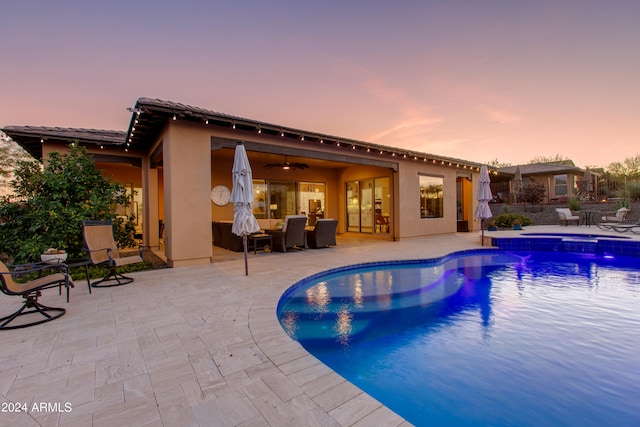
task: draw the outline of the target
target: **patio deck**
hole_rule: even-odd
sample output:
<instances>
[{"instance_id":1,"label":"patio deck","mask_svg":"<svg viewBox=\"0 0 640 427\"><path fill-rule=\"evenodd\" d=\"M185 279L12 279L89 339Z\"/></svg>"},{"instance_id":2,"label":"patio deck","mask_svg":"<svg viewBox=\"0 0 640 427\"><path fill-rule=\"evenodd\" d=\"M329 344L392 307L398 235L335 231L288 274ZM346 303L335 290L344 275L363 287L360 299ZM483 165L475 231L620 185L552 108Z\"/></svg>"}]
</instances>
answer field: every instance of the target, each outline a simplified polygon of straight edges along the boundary
<instances>
[{"instance_id":1,"label":"patio deck","mask_svg":"<svg viewBox=\"0 0 640 427\"><path fill-rule=\"evenodd\" d=\"M298 252L249 254L249 276L244 275L243 254L214 248L214 263L209 265L133 273L136 282L120 287L96 289L89 296L86 284L80 280L72 291L69 305L55 290L47 291L41 299L44 304L68 308L66 315L54 321L26 329L1 331L0 365L0 425L41 426L358 426L400 426L409 424L400 417L326 367L285 334L278 323L275 313L279 297L291 284L311 274L333 267L377 260L431 258L458 250L480 248L480 237L478 232L454 234L392 242L353 236L340 236L336 247ZM606 234L594 227L526 227L525 232L556 232ZM21 299L2 295L0 299L0 313L13 312ZM8 403L27 404L28 413L5 410L12 408ZM41 411L33 410L33 403L49 405ZM486 232L507 235L519 232ZM625 234L635 239L640 236Z\"/></svg>"}]
</instances>

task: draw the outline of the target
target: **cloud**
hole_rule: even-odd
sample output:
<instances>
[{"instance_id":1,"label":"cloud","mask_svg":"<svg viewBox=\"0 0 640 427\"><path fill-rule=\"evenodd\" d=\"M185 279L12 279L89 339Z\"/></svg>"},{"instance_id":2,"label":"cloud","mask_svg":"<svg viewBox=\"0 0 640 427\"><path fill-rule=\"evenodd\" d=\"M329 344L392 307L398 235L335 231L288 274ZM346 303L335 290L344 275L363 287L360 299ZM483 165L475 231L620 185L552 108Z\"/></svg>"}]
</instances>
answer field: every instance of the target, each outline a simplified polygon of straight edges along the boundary
<instances>
[{"instance_id":1,"label":"cloud","mask_svg":"<svg viewBox=\"0 0 640 427\"><path fill-rule=\"evenodd\" d=\"M380 131L372 135L368 138L372 141L377 141L385 139L402 140L406 143L407 140L411 140L417 137L425 137L424 135L433 129L435 124L440 123L441 119L437 118L427 119L418 119L406 119L391 127Z\"/></svg>"},{"instance_id":2,"label":"cloud","mask_svg":"<svg viewBox=\"0 0 640 427\"><path fill-rule=\"evenodd\" d=\"M483 111L486 117L491 121L496 122L502 124L515 124L521 122L522 118L510 112L502 111L488 107L483 107Z\"/></svg>"}]
</instances>

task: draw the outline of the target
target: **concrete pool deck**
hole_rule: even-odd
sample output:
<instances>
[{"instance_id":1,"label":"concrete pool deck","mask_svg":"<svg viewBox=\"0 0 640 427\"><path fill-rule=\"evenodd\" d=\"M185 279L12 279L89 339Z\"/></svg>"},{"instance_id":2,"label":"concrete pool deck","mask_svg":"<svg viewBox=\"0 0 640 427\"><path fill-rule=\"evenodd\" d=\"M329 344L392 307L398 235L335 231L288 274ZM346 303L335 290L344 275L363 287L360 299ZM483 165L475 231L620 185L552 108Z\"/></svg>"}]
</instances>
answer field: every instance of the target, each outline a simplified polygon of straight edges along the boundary
<instances>
[{"instance_id":1,"label":"concrete pool deck","mask_svg":"<svg viewBox=\"0 0 640 427\"><path fill-rule=\"evenodd\" d=\"M57 320L25 329L1 331L0 366L0 425L41 426L397 426L410 425L406 421L326 367L287 336L278 323L275 312L280 295L295 282L314 273L331 268L364 262L401 259L433 258L453 251L481 248L479 232L452 234L393 242L354 235L339 236L337 247L286 253L249 253L249 276L244 276L244 255L214 247L214 263L202 266L149 271L132 274L136 282L121 287L94 289L91 296L84 281L77 281L69 304L54 290L46 291L40 301L46 305L67 308L67 313ZM604 234L640 239L639 235L601 231L597 227L529 226L523 232ZM21 302L21 298L0 295L0 313L11 313ZM513 236L519 231L485 232L485 236Z\"/></svg>"}]
</instances>

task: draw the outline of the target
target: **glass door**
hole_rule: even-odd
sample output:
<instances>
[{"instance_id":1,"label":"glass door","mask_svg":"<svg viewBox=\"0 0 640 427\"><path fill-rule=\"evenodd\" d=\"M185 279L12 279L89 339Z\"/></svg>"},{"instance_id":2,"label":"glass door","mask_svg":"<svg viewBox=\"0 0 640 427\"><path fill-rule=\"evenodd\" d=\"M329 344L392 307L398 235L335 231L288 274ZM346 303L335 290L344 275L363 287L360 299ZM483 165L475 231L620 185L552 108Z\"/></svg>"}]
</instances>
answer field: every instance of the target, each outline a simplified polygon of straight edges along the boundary
<instances>
[{"instance_id":1,"label":"glass door","mask_svg":"<svg viewBox=\"0 0 640 427\"><path fill-rule=\"evenodd\" d=\"M360 231L364 233L373 233L374 227L374 212L373 181L372 179L368 179L360 181L360 225L361 223Z\"/></svg>"},{"instance_id":2,"label":"glass door","mask_svg":"<svg viewBox=\"0 0 640 427\"><path fill-rule=\"evenodd\" d=\"M360 232L360 202L359 181L346 182L347 210L347 231L354 232Z\"/></svg>"},{"instance_id":3,"label":"glass door","mask_svg":"<svg viewBox=\"0 0 640 427\"><path fill-rule=\"evenodd\" d=\"M374 181L374 191L375 197L374 206L375 222L374 233L389 233L390 231L391 196L390 185L390 180L387 176L383 178L376 178Z\"/></svg>"},{"instance_id":4,"label":"glass door","mask_svg":"<svg viewBox=\"0 0 640 427\"><path fill-rule=\"evenodd\" d=\"M347 231L367 233L373 233L375 227L374 188L373 179L367 179L358 181L351 181L346 183L347 209Z\"/></svg>"}]
</instances>

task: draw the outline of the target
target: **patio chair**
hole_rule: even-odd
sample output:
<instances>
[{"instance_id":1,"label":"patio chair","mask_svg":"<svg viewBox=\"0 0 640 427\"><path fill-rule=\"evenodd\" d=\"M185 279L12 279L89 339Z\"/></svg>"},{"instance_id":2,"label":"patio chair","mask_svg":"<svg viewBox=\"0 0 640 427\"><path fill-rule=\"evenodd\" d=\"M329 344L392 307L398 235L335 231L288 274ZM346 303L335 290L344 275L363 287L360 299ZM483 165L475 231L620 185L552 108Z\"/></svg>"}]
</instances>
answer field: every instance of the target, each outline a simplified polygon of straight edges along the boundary
<instances>
[{"instance_id":1,"label":"patio chair","mask_svg":"<svg viewBox=\"0 0 640 427\"><path fill-rule=\"evenodd\" d=\"M109 267L109 272L105 277L98 281L91 284L92 287L108 287L124 285L133 282L134 279L118 273L117 269L125 265L143 262L143 257L141 249L138 250L139 254L131 256L121 257L117 245L113 236L113 225L111 220L83 220L82 225L85 246L93 265L105 265Z\"/></svg>"},{"instance_id":2,"label":"patio chair","mask_svg":"<svg viewBox=\"0 0 640 427\"><path fill-rule=\"evenodd\" d=\"M42 290L57 287L61 290L62 285L66 290L66 298L69 303L69 289L73 284L68 273L68 269L65 264L54 264L40 263L16 265L11 266L11 271L6 265L0 261L0 289L4 294L12 296L16 295L24 297L24 301L21 307L11 315L0 318L0 329L14 329L27 327L51 321L65 314L66 310L62 308L49 307L41 304L38 300ZM41 276L24 283L18 283L14 279L21 275L33 273L43 274L47 270L56 272L45 276ZM33 314L35 313L41 314L44 318L36 317L37 320L27 321L23 323L11 324L20 316Z\"/></svg>"},{"instance_id":3,"label":"patio chair","mask_svg":"<svg viewBox=\"0 0 640 427\"><path fill-rule=\"evenodd\" d=\"M627 216L630 211L630 209L623 207L616 211L608 212L604 212L601 217L601 221L596 225L603 230L611 230L613 227L621 225L626 221Z\"/></svg>"},{"instance_id":4,"label":"patio chair","mask_svg":"<svg viewBox=\"0 0 640 427\"><path fill-rule=\"evenodd\" d=\"M336 245L336 232L338 221L334 219L319 219L316 223L314 229L307 231L307 243L310 248L318 249Z\"/></svg>"},{"instance_id":5,"label":"patio chair","mask_svg":"<svg viewBox=\"0 0 640 427\"><path fill-rule=\"evenodd\" d=\"M272 230L268 229L264 231L272 236L273 251L284 252L291 248L302 249L306 246L305 229L307 217L303 215L287 215L285 219L283 227L281 230Z\"/></svg>"},{"instance_id":6,"label":"patio chair","mask_svg":"<svg viewBox=\"0 0 640 427\"><path fill-rule=\"evenodd\" d=\"M627 216L630 211L630 209L623 207L616 211L610 212L604 212L601 218L602 222L622 223L626 220Z\"/></svg>"},{"instance_id":7,"label":"patio chair","mask_svg":"<svg viewBox=\"0 0 640 427\"><path fill-rule=\"evenodd\" d=\"M569 221L575 221L577 226L579 225L580 216L578 215L574 215L569 208L556 208L556 211L561 221L564 221L566 227L567 226L568 226Z\"/></svg>"},{"instance_id":8,"label":"patio chair","mask_svg":"<svg viewBox=\"0 0 640 427\"><path fill-rule=\"evenodd\" d=\"M386 232L389 232L389 225L390 227L388 215L386 216L382 214L377 213L375 216L376 220L376 227L378 227L380 232L382 232L384 227Z\"/></svg>"}]
</instances>

